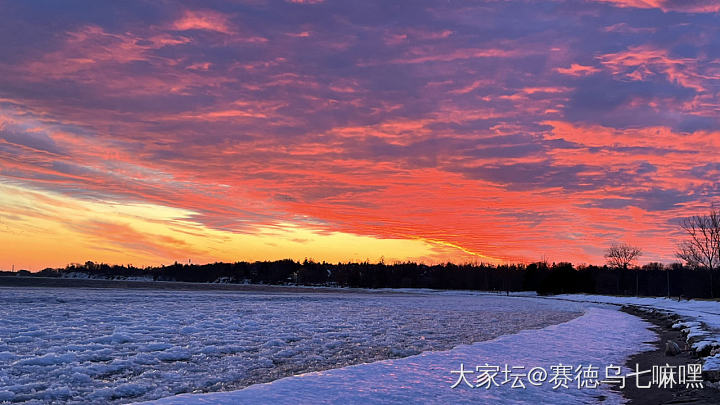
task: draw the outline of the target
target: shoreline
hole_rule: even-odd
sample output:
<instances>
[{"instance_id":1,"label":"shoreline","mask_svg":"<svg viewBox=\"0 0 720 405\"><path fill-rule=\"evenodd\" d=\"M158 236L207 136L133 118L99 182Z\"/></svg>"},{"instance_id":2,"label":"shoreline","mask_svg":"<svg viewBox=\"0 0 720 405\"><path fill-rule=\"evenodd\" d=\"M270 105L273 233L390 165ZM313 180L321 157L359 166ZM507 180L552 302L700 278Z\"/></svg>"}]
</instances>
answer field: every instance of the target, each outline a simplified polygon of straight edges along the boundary
<instances>
[{"instance_id":1,"label":"shoreline","mask_svg":"<svg viewBox=\"0 0 720 405\"><path fill-rule=\"evenodd\" d=\"M631 306L624 306L619 310L640 318L653 325L651 329L657 336L655 341L649 343L655 346L653 350L641 352L633 355L628 358L625 365L628 369L635 370L636 364L640 365L640 370L649 370L654 365L664 365L668 364L672 366L702 363L702 359L697 357L692 350L683 350L680 354L673 356L665 355L665 341L672 341L678 344L681 349L685 349L686 345L684 337L680 331L672 328L674 321L668 316L655 312L651 312ZM681 387L669 388L658 388L642 389L635 387L635 380L629 380L624 389L613 388L629 401L626 403L631 405L685 403L703 405L720 404L720 390L706 385L703 389ZM640 379L642 384L646 384L650 380L649 374Z\"/></svg>"},{"instance_id":2,"label":"shoreline","mask_svg":"<svg viewBox=\"0 0 720 405\"><path fill-rule=\"evenodd\" d=\"M436 378L448 374L449 364L456 365L476 358L496 364L522 364L545 365L558 364L560 354L562 364L586 364L590 358L594 363L606 360L620 365L635 346L653 336L637 318L613 308L592 307L584 314L570 321L535 330L525 330L486 341L457 346L450 350L427 352L401 359L362 364L357 366L333 369L323 373L310 373L294 377L279 379L268 384L258 384L239 390L196 395L188 394L166 397L148 403L157 405L221 403L225 404L246 403L272 403L285 404L322 402L332 395L336 402L353 403L413 403L417 402L438 403L525 403L529 404L622 403L622 393L573 388L555 390L550 383L526 389L512 389L509 384L490 388L471 388L461 385L454 389L448 387L457 377ZM614 328L619 332L590 346L585 343ZM613 351L613 347L621 347L621 351ZM357 389L357 387L372 387L372 389ZM548 349L537 351L538 346Z\"/></svg>"},{"instance_id":3,"label":"shoreline","mask_svg":"<svg viewBox=\"0 0 720 405\"><path fill-rule=\"evenodd\" d=\"M126 280L79 278L24 277L20 276L0 276L0 288L6 287L51 288L75 288L148 290L169 291L175 290L180 291L225 291L267 293L306 293L310 292L317 293L379 293L363 289L332 287L259 284L209 283L147 280ZM399 293L392 291L382 291L382 293L393 294Z\"/></svg>"},{"instance_id":4,"label":"shoreline","mask_svg":"<svg viewBox=\"0 0 720 405\"><path fill-rule=\"evenodd\" d=\"M33 288L74 288L146 290L171 291L196 291L219 292L226 291L271 294L314 293L329 294L336 293L356 293L390 295L405 293L398 291L370 291L363 289L325 287L246 284L194 283L163 281L151 281L27 277L0 277L0 288L26 287ZM704 359L698 358L696 353L688 348L685 337L681 331L672 327L678 321L678 317L659 311L648 310L642 306L622 305L618 310L639 318L653 325L648 329L655 333L655 339L647 342L654 349L630 355L624 365L632 371L638 363L640 370L648 370L655 366L669 365L673 366L702 363ZM667 404L671 403L720 404L720 389L706 385L703 389L679 387L669 389L655 387L648 389L636 388L634 379L628 378L625 389L611 388L625 398L628 404ZM672 341L685 350L675 356L665 356L665 341ZM649 380L649 374L640 380L646 384Z\"/></svg>"}]
</instances>

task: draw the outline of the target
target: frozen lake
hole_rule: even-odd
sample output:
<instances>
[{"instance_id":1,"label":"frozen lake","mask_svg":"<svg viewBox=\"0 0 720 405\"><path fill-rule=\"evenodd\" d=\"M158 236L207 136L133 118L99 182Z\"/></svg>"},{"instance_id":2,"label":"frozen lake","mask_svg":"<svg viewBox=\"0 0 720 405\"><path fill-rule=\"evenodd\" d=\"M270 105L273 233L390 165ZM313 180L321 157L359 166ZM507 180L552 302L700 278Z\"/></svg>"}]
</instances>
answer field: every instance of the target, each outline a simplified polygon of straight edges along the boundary
<instances>
[{"instance_id":1,"label":"frozen lake","mask_svg":"<svg viewBox=\"0 0 720 405\"><path fill-rule=\"evenodd\" d=\"M614 405L625 403L624 397L604 384L596 383L605 379L605 366L621 366L627 356L648 346L642 342L652 339L653 334L645 327L650 325L630 315L613 309L589 307L583 315L568 322L540 329L526 330L494 339L456 347L447 351L426 352L405 358L387 360L285 378L265 384L257 384L238 391L201 394L183 394L152 401L146 405L155 405L316 404L348 405L429 403L434 404L555 404L559 405L592 404ZM572 371L567 376L568 380L557 379L562 373L553 374L553 368L560 365L573 370L578 366L585 371L590 366L596 367L597 375L587 379L585 373ZM484 381L475 367L479 365L489 370L493 365L501 370ZM462 381L458 373L462 369L470 371ZM545 376L535 373L540 369L549 371ZM509 374L505 374L504 364L508 366ZM631 372L625 368L624 374Z\"/></svg>"},{"instance_id":2,"label":"frozen lake","mask_svg":"<svg viewBox=\"0 0 720 405\"><path fill-rule=\"evenodd\" d=\"M27 403L54 401L61 403L111 402L122 403L155 399L179 394L233 390L298 374L415 355L422 352L447 350L459 345L488 340L527 329L536 329L568 321L582 314L587 304L491 295L355 293L305 294L146 290L47 288L0 288L0 402Z\"/></svg>"}]
</instances>

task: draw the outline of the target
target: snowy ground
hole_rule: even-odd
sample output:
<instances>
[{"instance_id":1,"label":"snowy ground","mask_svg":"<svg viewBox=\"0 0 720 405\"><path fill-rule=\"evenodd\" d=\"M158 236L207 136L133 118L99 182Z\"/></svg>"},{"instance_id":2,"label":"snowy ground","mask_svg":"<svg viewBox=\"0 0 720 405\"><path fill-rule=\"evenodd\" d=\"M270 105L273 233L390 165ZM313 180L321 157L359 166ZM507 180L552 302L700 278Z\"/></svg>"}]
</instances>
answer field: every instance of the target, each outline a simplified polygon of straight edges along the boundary
<instances>
[{"instance_id":1,"label":"snowy ground","mask_svg":"<svg viewBox=\"0 0 720 405\"><path fill-rule=\"evenodd\" d=\"M617 305L633 305L638 307L661 311L677 315L682 319L673 326L686 332L689 345L696 351L705 356L703 370L720 371L720 302L707 300L683 300L663 298L629 297L606 296L600 295L571 294L547 297L552 300L563 300L573 302L605 303Z\"/></svg>"},{"instance_id":2,"label":"snowy ground","mask_svg":"<svg viewBox=\"0 0 720 405\"><path fill-rule=\"evenodd\" d=\"M463 343L482 341L530 328L538 328L567 321L577 316L586 305L562 301L454 294L276 294L229 292L98 289L0 288L0 402L23 403L122 403L159 398L187 392L227 391L300 373L411 355L433 350L446 350ZM527 354L522 358L510 358L506 360L528 360ZM458 366L448 363L443 370ZM441 377L444 382L450 374L444 373ZM478 360L468 354L468 361Z\"/></svg>"},{"instance_id":3,"label":"snowy ground","mask_svg":"<svg viewBox=\"0 0 720 405\"><path fill-rule=\"evenodd\" d=\"M612 309L589 308L584 315L569 322L536 330L528 330L489 341L460 346L448 351L428 352L407 358L383 361L281 379L268 384L258 384L239 391L196 395L188 394L166 398L153 402L158 405L217 404L289 404L302 403L329 404L486 403L519 403L528 404L547 403L562 404L595 403L613 404L622 403L623 398L603 385L598 388L579 389L571 384L566 388L553 389L553 384L532 385L525 383L527 389L511 388L510 384L481 388L470 388L463 383L454 389L450 388L459 376L450 373L464 363L466 368L484 364L532 367L540 366L548 370L554 364L599 366L602 371L607 364L622 365L627 356L648 346L642 342L653 339L654 335L646 329L649 325L635 317ZM470 382L475 383L471 375Z\"/></svg>"}]
</instances>

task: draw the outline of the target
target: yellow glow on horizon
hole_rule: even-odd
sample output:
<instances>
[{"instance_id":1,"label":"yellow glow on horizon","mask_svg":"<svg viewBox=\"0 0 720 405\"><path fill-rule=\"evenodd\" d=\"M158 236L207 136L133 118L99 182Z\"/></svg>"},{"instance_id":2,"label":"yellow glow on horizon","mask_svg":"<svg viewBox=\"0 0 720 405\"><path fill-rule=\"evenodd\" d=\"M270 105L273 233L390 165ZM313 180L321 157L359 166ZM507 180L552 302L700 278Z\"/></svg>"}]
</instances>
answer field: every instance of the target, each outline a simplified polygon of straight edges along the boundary
<instances>
[{"instance_id":1,"label":"yellow glow on horizon","mask_svg":"<svg viewBox=\"0 0 720 405\"><path fill-rule=\"evenodd\" d=\"M454 249L456 249L469 255L473 257L479 258L486 262L496 264L504 262L500 259L474 252L459 245L452 243L440 240L427 238L417 237L412 238L430 243L445 246Z\"/></svg>"},{"instance_id":2,"label":"yellow glow on horizon","mask_svg":"<svg viewBox=\"0 0 720 405\"><path fill-rule=\"evenodd\" d=\"M242 233L213 229L193 220L194 212L160 205L79 199L55 193L34 190L15 185L0 183L0 203L5 208L0 215L0 269L28 269L34 271L47 267L62 267L70 263L81 263L88 260L113 264L132 264L138 266L170 264L176 261L187 263L189 259L194 263L292 259L296 260L311 259L330 262L365 261L375 262L383 258L388 262L408 260L430 262L465 260L477 255L453 244L411 237L404 239L385 239L339 232L328 232L299 223L286 222L255 226Z\"/></svg>"}]
</instances>

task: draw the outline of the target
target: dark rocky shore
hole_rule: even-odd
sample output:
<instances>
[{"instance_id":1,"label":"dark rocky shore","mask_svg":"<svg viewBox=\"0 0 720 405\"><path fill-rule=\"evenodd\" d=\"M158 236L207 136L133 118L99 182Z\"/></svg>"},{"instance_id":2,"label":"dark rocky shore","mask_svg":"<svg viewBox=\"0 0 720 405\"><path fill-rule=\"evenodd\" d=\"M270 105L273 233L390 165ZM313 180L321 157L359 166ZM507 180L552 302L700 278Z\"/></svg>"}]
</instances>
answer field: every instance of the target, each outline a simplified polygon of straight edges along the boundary
<instances>
[{"instance_id":1,"label":"dark rocky shore","mask_svg":"<svg viewBox=\"0 0 720 405\"><path fill-rule=\"evenodd\" d=\"M639 317L654 325L652 329L658 336L656 341L651 342L654 346L654 350L642 352L630 357L625 365L633 371L638 363L640 370L649 370L654 365L668 365L675 366L696 363L702 363L702 359L698 358L697 354L687 348L685 337L680 331L671 327L678 320L662 312L645 310L630 306L624 306L623 311ZM705 383L703 388L687 388L683 386L671 388L658 388L642 389L635 387L635 380L629 380L625 388L620 390L623 396L628 399L628 404L634 405L647 404L680 404L715 405L720 404L720 389ZM666 354L666 342L674 342L681 348L681 352L672 356ZM646 384L651 376L647 374L641 377L641 384Z\"/></svg>"}]
</instances>

